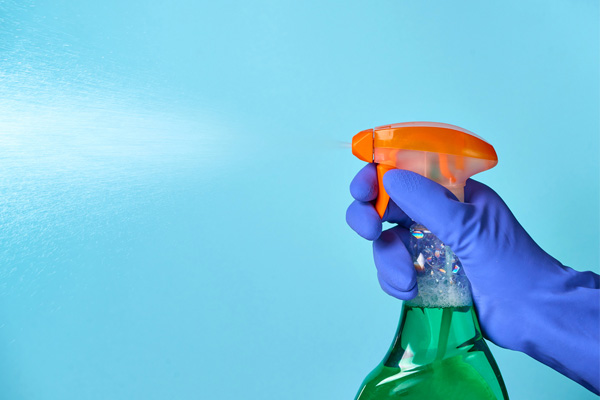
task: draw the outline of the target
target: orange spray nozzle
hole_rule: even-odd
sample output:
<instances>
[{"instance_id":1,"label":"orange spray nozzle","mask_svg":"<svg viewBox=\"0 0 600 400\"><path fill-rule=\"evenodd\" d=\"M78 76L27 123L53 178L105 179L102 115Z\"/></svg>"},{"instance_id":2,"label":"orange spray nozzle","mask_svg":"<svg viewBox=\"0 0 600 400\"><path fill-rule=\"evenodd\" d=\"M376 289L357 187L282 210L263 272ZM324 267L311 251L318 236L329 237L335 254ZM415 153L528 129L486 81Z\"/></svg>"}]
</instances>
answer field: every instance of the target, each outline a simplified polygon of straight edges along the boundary
<instances>
[{"instance_id":1,"label":"orange spray nozzle","mask_svg":"<svg viewBox=\"0 0 600 400\"><path fill-rule=\"evenodd\" d=\"M498 161L494 148L483 139L471 132L453 125L433 122L408 122L390 125L386 125L362 131L354 136L352 142L352 151L355 156L363 161L377 163L379 193L375 206L379 215L383 217L389 201L389 196L385 190L382 180L386 171L396 168L408 170L418 173L443 185L456 195L459 200L463 202L465 182L470 176L494 167Z\"/></svg>"},{"instance_id":2,"label":"orange spray nozzle","mask_svg":"<svg viewBox=\"0 0 600 400\"><path fill-rule=\"evenodd\" d=\"M369 162L373 162L374 149L373 144L373 129L367 129L369 130L364 130L355 135L352 140L352 151L353 155L363 161Z\"/></svg>"}]
</instances>

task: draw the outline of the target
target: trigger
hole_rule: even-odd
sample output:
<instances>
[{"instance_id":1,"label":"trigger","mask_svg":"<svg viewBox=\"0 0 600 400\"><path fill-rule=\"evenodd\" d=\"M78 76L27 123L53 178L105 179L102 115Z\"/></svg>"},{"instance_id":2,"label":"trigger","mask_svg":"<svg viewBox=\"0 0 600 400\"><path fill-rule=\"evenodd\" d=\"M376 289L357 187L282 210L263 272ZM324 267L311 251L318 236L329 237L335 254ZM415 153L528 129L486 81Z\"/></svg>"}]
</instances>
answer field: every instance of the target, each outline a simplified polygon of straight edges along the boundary
<instances>
[{"instance_id":1,"label":"trigger","mask_svg":"<svg viewBox=\"0 0 600 400\"><path fill-rule=\"evenodd\" d=\"M375 205L376 210L381 219L383 217L389 203L390 198L384 187L383 182L383 177L386 172L395 168L386 165L378 164L377 165L378 193Z\"/></svg>"}]
</instances>

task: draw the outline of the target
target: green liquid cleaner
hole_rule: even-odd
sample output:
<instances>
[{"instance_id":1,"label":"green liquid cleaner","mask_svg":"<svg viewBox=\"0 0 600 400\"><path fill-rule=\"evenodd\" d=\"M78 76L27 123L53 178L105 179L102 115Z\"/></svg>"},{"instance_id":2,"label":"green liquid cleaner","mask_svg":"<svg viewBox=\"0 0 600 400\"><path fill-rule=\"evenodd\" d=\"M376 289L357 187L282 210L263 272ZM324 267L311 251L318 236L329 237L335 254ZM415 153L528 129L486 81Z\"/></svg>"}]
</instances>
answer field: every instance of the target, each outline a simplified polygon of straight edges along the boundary
<instances>
[{"instance_id":1,"label":"green liquid cleaner","mask_svg":"<svg viewBox=\"0 0 600 400\"><path fill-rule=\"evenodd\" d=\"M472 306L441 308L415 307L405 304L403 308L397 334L388 353L380 365L375 368L365 379L356 398L358 400L382 400L386 399L425 400L484 400L509 399L501 376L496 364L483 338Z\"/></svg>"}]
</instances>

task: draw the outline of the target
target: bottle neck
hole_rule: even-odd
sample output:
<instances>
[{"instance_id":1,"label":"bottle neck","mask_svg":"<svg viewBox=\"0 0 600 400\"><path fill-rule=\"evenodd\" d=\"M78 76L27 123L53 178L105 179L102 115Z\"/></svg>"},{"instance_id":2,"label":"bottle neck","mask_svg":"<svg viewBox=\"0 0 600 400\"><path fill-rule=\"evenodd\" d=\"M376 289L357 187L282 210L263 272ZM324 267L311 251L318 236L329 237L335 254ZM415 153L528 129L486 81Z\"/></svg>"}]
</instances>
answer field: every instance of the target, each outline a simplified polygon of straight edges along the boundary
<instances>
[{"instance_id":1,"label":"bottle neck","mask_svg":"<svg viewBox=\"0 0 600 400\"><path fill-rule=\"evenodd\" d=\"M442 242L424 226L419 224L413 224L410 229L412 235L410 249L417 274L418 295L408 303L413 306L439 308L471 306L472 300L469 281L465 274L460 261L449 247Z\"/></svg>"},{"instance_id":2,"label":"bottle neck","mask_svg":"<svg viewBox=\"0 0 600 400\"><path fill-rule=\"evenodd\" d=\"M410 369L414 367L428 364L458 355L464 355L475 345L483 340L478 321L472 306L441 308L416 307L404 302L395 339L384 362L386 366L405 369Z\"/></svg>"},{"instance_id":3,"label":"bottle neck","mask_svg":"<svg viewBox=\"0 0 600 400\"><path fill-rule=\"evenodd\" d=\"M464 183L459 185L453 186L447 185L449 186L445 186L448 190L454 194L460 202L464 202Z\"/></svg>"}]
</instances>

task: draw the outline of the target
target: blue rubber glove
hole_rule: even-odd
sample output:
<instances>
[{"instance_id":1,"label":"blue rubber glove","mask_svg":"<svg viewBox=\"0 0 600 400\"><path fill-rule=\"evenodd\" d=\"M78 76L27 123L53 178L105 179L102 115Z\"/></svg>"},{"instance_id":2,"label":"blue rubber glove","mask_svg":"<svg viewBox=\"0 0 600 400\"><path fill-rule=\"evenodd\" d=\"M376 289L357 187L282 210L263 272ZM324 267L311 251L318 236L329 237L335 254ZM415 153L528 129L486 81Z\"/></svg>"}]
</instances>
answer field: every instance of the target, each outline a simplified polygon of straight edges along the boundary
<instances>
[{"instance_id":1,"label":"blue rubber glove","mask_svg":"<svg viewBox=\"0 0 600 400\"><path fill-rule=\"evenodd\" d=\"M486 185L470 179L465 186L465 203L459 202L454 195L442 186L413 172L402 170L393 170L386 173L382 182L392 199L382 220L398 224L393 228L382 232L382 222L371 203L378 195L375 165L370 163L357 174L350 186L352 196L356 199L347 210L347 223L362 237L373 241L374 257L380 284L385 292L397 298L407 300L417 295L416 274L408 247L410 239L409 227L415 221L425 226L453 250L460 260L471 283L474 302L484 336L501 347L523 352L570 378L597 394L600 386L600 276L591 272L579 272L563 265L541 249L525 231L499 196Z\"/></svg>"}]
</instances>

